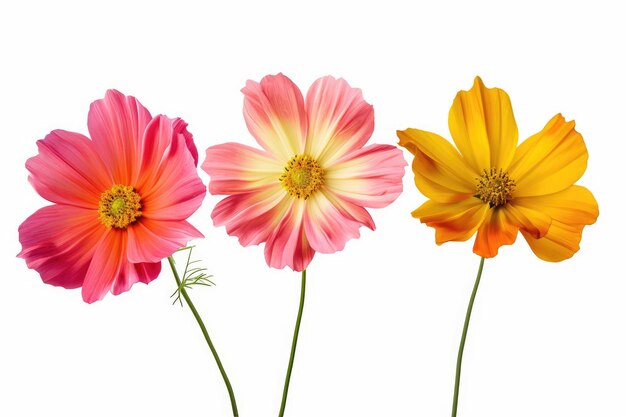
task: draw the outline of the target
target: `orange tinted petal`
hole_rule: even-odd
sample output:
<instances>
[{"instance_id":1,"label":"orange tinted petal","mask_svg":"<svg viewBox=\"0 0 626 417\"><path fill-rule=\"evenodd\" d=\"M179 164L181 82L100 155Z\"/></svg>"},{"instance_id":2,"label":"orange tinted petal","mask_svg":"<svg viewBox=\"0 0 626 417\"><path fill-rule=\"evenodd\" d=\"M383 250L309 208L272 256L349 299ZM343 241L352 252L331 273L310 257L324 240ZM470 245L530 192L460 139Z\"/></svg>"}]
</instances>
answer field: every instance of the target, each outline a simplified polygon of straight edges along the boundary
<instances>
[{"instance_id":1,"label":"orange tinted petal","mask_svg":"<svg viewBox=\"0 0 626 417\"><path fill-rule=\"evenodd\" d=\"M504 245L509 245L514 243L517 237L518 227L514 223L508 214L506 208L490 209L483 223L478 230L474 246L474 253L486 258L490 258L496 256L500 247Z\"/></svg>"},{"instance_id":2,"label":"orange tinted petal","mask_svg":"<svg viewBox=\"0 0 626 417\"><path fill-rule=\"evenodd\" d=\"M575 129L575 121L566 122L562 115L558 114L549 121L542 131L530 137L519 146L509 170L510 177L516 180L516 188L514 192L514 197L520 197L544 195L558 192L571 186L581 177L586 168L588 156L587 150L582 137Z\"/></svg>"},{"instance_id":3,"label":"orange tinted petal","mask_svg":"<svg viewBox=\"0 0 626 417\"><path fill-rule=\"evenodd\" d=\"M463 156L474 169L478 173L490 168L502 169L506 170L513 157L518 138L518 132L509 97L505 91L498 88L486 88L481 79L477 76L472 87L469 91L461 91L457 94L449 113L449 129L456 145Z\"/></svg>"},{"instance_id":4,"label":"orange tinted petal","mask_svg":"<svg viewBox=\"0 0 626 417\"><path fill-rule=\"evenodd\" d=\"M435 238L438 245L450 241L466 241L474 234L483 221L488 210L489 206L478 199L474 198L469 198L452 204L442 203L432 200L430 200L411 213L414 217L419 218L421 222L436 229L436 233Z\"/></svg>"},{"instance_id":5,"label":"orange tinted petal","mask_svg":"<svg viewBox=\"0 0 626 417\"><path fill-rule=\"evenodd\" d=\"M552 223L546 235L539 239L526 232L523 234L532 250L540 259L555 262L570 258L574 253L578 251L584 225L594 224L599 214L598 204L591 192L583 186L573 186L563 191L545 196L523 198L517 199L518 204L540 210L552 218Z\"/></svg>"},{"instance_id":6,"label":"orange tinted petal","mask_svg":"<svg viewBox=\"0 0 626 417\"><path fill-rule=\"evenodd\" d=\"M464 161L461 156L447 140L434 133L413 129L396 132L400 140L399 145L410 151L415 157L412 164L416 186L424 195L436 201L444 203L460 201L472 196L476 190L475 180L477 176Z\"/></svg>"},{"instance_id":7,"label":"orange tinted petal","mask_svg":"<svg viewBox=\"0 0 626 417\"><path fill-rule=\"evenodd\" d=\"M542 211L517 204L517 200L514 200L506 206L507 216L512 222L522 230L537 238L544 236L548 231L552 221L551 217Z\"/></svg>"}]
</instances>

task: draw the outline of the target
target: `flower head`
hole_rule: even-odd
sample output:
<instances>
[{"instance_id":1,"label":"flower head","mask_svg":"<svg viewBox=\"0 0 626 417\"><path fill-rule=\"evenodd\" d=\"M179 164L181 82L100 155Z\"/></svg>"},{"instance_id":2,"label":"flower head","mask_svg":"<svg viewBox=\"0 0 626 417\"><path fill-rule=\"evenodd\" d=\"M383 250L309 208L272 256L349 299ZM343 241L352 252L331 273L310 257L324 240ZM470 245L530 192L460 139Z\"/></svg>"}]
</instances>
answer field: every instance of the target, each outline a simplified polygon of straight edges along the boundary
<instances>
[{"instance_id":1,"label":"flower head","mask_svg":"<svg viewBox=\"0 0 626 417\"><path fill-rule=\"evenodd\" d=\"M24 258L29 268L37 270L45 283L68 288L82 287L83 300L90 303L101 299L110 291L116 295L128 290L136 282L148 283L157 277L161 269L160 261L193 239L203 235L185 220L199 207L206 191L196 171L198 153L183 119L171 119L162 115L154 117L133 97L127 97L115 90L109 90L103 98L92 103L88 116L88 124L91 140L81 134L56 129L38 142L39 154L27 160L26 167L30 172L29 181L40 195L55 204L42 208L26 219L18 229L23 248L18 256Z\"/></svg>"},{"instance_id":2,"label":"flower head","mask_svg":"<svg viewBox=\"0 0 626 417\"><path fill-rule=\"evenodd\" d=\"M227 233L238 237L243 246L265 242L265 257L269 266L277 268L288 266L297 271L305 270L316 252L331 253L342 250L349 239L359 237L359 229L363 224L373 230L375 225L365 207L377 208L387 206L401 193L405 162L399 149L390 145L365 145L373 132L374 115L372 106L365 102L359 89L351 88L346 81L328 76L319 79L310 87L305 100L296 85L285 75L265 76L260 83L248 81L244 90L244 116L248 129L263 150L235 143L228 143L208 148L203 168L211 177L208 190L213 194L230 195L217 204L211 215L216 226L225 225Z\"/></svg>"},{"instance_id":3,"label":"flower head","mask_svg":"<svg viewBox=\"0 0 626 417\"><path fill-rule=\"evenodd\" d=\"M517 127L508 95L502 89L485 87L481 79L477 77L472 88L457 94L449 114L449 129L457 149L437 134L415 129L398 131L399 143L414 155L413 168L417 188L430 199L411 214L436 230L436 242L466 241L477 232L473 252L483 257L494 257L502 245L513 244L519 230L533 251L539 258L549 261L559 261L569 258L578 250L584 226L594 223L598 215L598 205L591 192L582 186L573 185L586 170L588 155L582 136L575 130L573 121L568 122L559 114L553 117L542 130L517 146L518 136Z\"/></svg>"}]
</instances>

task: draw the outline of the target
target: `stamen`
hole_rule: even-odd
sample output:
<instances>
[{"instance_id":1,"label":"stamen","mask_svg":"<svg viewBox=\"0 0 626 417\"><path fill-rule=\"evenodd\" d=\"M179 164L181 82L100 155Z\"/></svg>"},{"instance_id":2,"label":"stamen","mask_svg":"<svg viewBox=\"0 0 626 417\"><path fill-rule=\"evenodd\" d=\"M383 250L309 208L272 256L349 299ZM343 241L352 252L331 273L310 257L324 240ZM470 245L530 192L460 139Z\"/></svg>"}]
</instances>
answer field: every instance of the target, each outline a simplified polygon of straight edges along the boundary
<instances>
[{"instance_id":1,"label":"stamen","mask_svg":"<svg viewBox=\"0 0 626 417\"><path fill-rule=\"evenodd\" d=\"M100 199L98 212L100 221L108 228L112 227L121 229L125 228L130 224L134 222L142 215L141 208L141 196L136 192L132 186L128 186L116 184L106 191L101 194Z\"/></svg>"},{"instance_id":2,"label":"stamen","mask_svg":"<svg viewBox=\"0 0 626 417\"><path fill-rule=\"evenodd\" d=\"M321 187L324 182L324 171L320 166L317 161L306 155L296 155L285 165L285 172L280 176L279 180L287 192L294 197L306 199Z\"/></svg>"},{"instance_id":3,"label":"stamen","mask_svg":"<svg viewBox=\"0 0 626 417\"><path fill-rule=\"evenodd\" d=\"M491 208L503 205L511 201L513 192L516 186L515 181L510 178L508 172L501 170L496 170L496 168L492 168L488 171L483 169L483 175L479 178L477 178L476 197L489 204Z\"/></svg>"}]
</instances>

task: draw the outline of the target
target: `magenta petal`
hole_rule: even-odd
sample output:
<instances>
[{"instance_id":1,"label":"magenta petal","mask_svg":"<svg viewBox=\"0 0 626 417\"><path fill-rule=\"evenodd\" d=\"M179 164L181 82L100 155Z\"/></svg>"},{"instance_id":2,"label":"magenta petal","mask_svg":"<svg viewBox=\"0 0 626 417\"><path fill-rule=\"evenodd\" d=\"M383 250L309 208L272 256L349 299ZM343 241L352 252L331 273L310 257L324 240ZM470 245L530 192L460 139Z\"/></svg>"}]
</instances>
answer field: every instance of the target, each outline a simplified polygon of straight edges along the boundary
<instances>
[{"instance_id":1,"label":"magenta petal","mask_svg":"<svg viewBox=\"0 0 626 417\"><path fill-rule=\"evenodd\" d=\"M86 275L82 288L82 295L85 302L90 303L100 300L106 295L113 286L122 268L122 263L127 262L125 258L126 240L126 233L115 229L109 229L102 236L97 246Z\"/></svg>"},{"instance_id":2,"label":"magenta petal","mask_svg":"<svg viewBox=\"0 0 626 417\"><path fill-rule=\"evenodd\" d=\"M147 219L142 219L127 229L128 237L127 258L130 263L159 262L187 244L190 239L204 237L198 230L185 220L177 221L162 221Z\"/></svg>"},{"instance_id":3,"label":"magenta petal","mask_svg":"<svg viewBox=\"0 0 626 417\"><path fill-rule=\"evenodd\" d=\"M30 172L29 180L38 193L47 200L57 203L73 205L88 208L97 208L100 194L112 184L104 165L90 140L81 134L60 130L55 130L37 142L40 154L27 160L26 167Z\"/></svg>"},{"instance_id":4,"label":"magenta petal","mask_svg":"<svg viewBox=\"0 0 626 417\"><path fill-rule=\"evenodd\" d=\"M150 123L146 129L142 154L142 170L137 185L138 192L142 197L142 211L144 217L159 220L184 220L196 211L200 205L206 193L206 188L198 176L192 155L189 151L183 135L174 135L172 120L164 116L156 116Z\"/></svg>"},{"instance_id":5,"label":"magenta petal","mask_svg":"<svg viewBox=\"0 0 626 417\"><path fill-rule=\"evenodd\" d=\"M100 238L105 232L104 226L92 220L97 217L96 211L65 205L54 205L42 208L26 219L19 227L19 237L23 248L18 256L26 260L27 266L38 271L43 281L49 284L69 288L76 288L81 286L86 275L87 269Z\"/></svg>"},{"instance_id":6,"label":"magenta petal","mask_svg":"<svg viewBox=\"0 0 626 417\"><path fill-rule=\"evenodd\" d=\"M143 137L143 132L152 118L147 109L137 100L131 96L126 96L115 90L108 90L104 98L91 104L88 116L88 128L95 147L108 168L115 182L119 184L134 185L139 174L139 166L138 162L140 151L140 143Z\"/></svg>"},{"instance_id":7,"label":"magenta petal","mask_svg":"<svg viewBox=\"0 0 626 417\"><path fill-rule=\"evenodd\" d=\"M198 164L198 151L194 141L193 136L187 129L188 124L184 120L180 118L174 118L173 121L173 131L174 135L182 135L186 145L193 158L195 166L199 165Z\"/></svg>"},{"instance_id":8,"label":"magenta petal","mask_svg":"<svg viewBox=\"0 0 626 417\"><path fill-rule=\"evenodd\" d=\"M129 290L135 282L141 282L146 284L157 278L161 270L161 261L153 263L135 263L135 264L127 262L123 264L119 274L111 290L112 295L118 295Z\"/></svg>"}]
</instances>

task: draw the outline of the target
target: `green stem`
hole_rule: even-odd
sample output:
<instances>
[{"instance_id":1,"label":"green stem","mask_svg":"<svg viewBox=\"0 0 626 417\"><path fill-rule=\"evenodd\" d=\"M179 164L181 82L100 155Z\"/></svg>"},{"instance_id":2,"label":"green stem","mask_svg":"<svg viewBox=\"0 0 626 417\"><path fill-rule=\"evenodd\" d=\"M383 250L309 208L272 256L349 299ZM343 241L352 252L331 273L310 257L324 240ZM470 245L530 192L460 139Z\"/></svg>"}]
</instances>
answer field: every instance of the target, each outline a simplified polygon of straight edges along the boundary
<instances>
[{"instance_id":1,"label":"green stem","mask_svg":"<svg viewBox=\"0 0 626 417\"><path fill-rule=\"evenodd\" d=\"M305 297L306 277L306 270L303 270L302 272L300 301L298 313L294 331L291 352L286 376L279 415L279 417L283 417L287 398L291 374L294 361L297 342L302 315L304 304Z\"/></svg>"},{"instance_id":2,"label":"green stem","mask_svg":"<svg viewBox=\"0 0 626 417\"><path fill-rule=\"evenodd\" d=\"M453 402L452 413L452 417L456 417L457 413L459 389L460 383L461 366L463 354L470 318L475 298L479 285L485 259L484 257L481 259L475 283L468 305L461 339L457 358L455 382Z\"/></svg>"},{"instance_id":3,"label":"green stem","mask_svg":"<svg viewBox=\"0 0 626 417\"><path fill-rule=\"evenodd\" d=\"M199 314L187 293L183 285L181 285L181 280L175 267L175 263L173 257L169 255L168 260L178 287L182 295L193 314L213 355L220 372L227 388L230 399L233 415L234 417L238 417L238 412L235 398L233 390L227 375L216 350L210 338L207 330Z\"/></svg>"}]
</instances>

